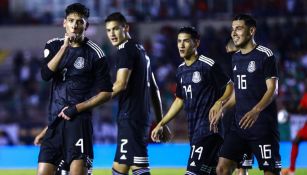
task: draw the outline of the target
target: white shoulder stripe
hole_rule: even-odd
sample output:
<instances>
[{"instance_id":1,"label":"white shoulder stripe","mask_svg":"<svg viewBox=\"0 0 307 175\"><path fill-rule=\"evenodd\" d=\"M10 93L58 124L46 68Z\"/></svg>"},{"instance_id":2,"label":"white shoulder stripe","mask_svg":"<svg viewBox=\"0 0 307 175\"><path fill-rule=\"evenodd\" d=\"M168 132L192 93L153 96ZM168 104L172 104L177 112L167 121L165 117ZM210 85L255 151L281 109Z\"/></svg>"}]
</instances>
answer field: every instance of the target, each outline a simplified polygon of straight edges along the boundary
<instances>
[{"instance_id":1,"label":"white shoulder stripe","mask_svg":"<svg viewBox=\"0 0 307 175\"><path fill-rule=\"evenodd\" d=\"M48 39L47 44L49 44L54 41L60 41L65 39L63 38L54 38L49 40Z\"/></svg>"},{"instance_id":2,"label":"white shoulder stripe","mask_svg":"<svg viewBox=\"0 0 307 175\"><path fill-rule=\"evenodd\" d=\"M95 43L93 41L89 40L90 43L96 48L97 48L97 49L101 54L103 58L105 55L101 48Z\"/></svg>"},{"instance_id":3,"label":"white shoulder stripe","mask_svg":"<svg viewBox=\"0 0 307 175\"><path fill-rule=\"evenodd\" d=\"M203 58L201 59L207 60L213 64L216 62L212 59L204 56L205 55L200 55L201 56L198 58Z\"/></svg>"},{"instance_id":4,"label":"white shoulder stripe","mask_svg":"<svg viewBox=\"0 0 307 175\"><path fill-rule=\"evenodd\" d=\"M208 65L213 66L215 62L213 59L206 57L202 55L200 55L199 60L208 64Z\"/></svg>"},{"instance_id":5,"label":"white shoulder stripe","mask_svg":"<svg viewBox=\"0 0 307 175\"><path fill-rule=\"evenodd\" d=\"M210 66L213 66L213 64L207 60L200 58L199 59L199 60L206 63Z\"/></svg>"},{"instance_id":6,"label":"white shoulder stripe","mask_svg":"<svg viewBox=\"0 0 307 175\"><path fill-rule=\"evenodd\" d=\"M94 51L98 54L99 58L101 58L105 56L103 52L99 47L98 45L89 40L89 42L88 40L86 44L90 46L93 50L96 50Z\"/></svg>"},{"instance_id":7,"label":"white shoulder stripe","mask_svg":"<svg viewBox=\"0 0 307 175\"><path fill-rule=\"evenodd\" d=\"M269 48L259 45L259 48L261 48L265 50L266 50L273 55L273 53Z\"/></svg>"},{"instance_id":8,"label":"white shoulder stripe","mask_svg":"<svg viewBox=\"0 0 307 175\"><path fill-rule=\"evenodd\" d=\"M259 45L256 49L262 52L267 53L265 54L269 57L273 55L273 52L269 49Z\"/></svg>"},{"instance_id":9,"label":"white shoulder stripe","mask_svg":"<svg viewBox=\"0 0 307 175\"><path fill-rule=\"evenodd\" d=\"M119 50L125 47L125 45L128 41L127 39L126 41L119 45L118 48Z\"/></svg>"},{"instance_id":10,"label":"white shoulder stripe","mask_svg":"<svg viewBox=\"0 0 307 175\"><path fill-rule=\"evenodd\" d=\"M183 63L182 63L177 67L180 67L186 64L185 63L184 61Z\"/></svg>"}]
</instances>

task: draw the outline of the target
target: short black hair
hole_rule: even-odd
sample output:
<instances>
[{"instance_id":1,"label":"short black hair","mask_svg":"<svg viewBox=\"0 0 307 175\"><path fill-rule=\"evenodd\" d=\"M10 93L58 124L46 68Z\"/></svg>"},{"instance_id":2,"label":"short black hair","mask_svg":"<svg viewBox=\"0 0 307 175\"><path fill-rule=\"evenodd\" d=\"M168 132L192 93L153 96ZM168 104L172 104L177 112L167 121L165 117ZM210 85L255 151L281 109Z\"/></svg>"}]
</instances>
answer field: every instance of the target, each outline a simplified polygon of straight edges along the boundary
<instances>
[{"instance_id":1,"label":"short black hair","mask_svg":"<svg viewBox=\"0 0 307 175\"><path fill-rule=\"evenodd\" d=\"M243 20L245 22L246 26L251 27L255 27L257 26L256 21L251 15L245 14L239 14L235 16L232 21L241 20Z\"/></svg>"},{"instance_id":2,"label":"short black hair","mask_svg":"<svg viewBox=\"0 0 307 175\"><path fill-rule=\"evenodd\" d=\"M105 23L112 21L116 21L122 24L122 25L126 25L127 23L127 21L123 14L122 14L119 12L115 12L113 13L106 17L108 18L105 19Z\"/></svg>"},{"instance_id":3,"label":"short black hair","mask_svg":"<svg viewBox=\"0 0 307 175\"><path fill-rule=\"evenodd\" d=\"M181 27L179 30L178 35L181 33L185 33L190 34L192 39L197 40L201 39L200 38L200 35L199 34L195 27L189 26L183 26L185 27Z\"/></svg>"},{"instance_id":4,"label":"short black hair","mask_svg":"<svg viewBox=\"0 0 307 175\"><path fill-rule=\"evenodd\" d=\"M76 13L81 15L86 18L88 18L90 16L90 12L88 8L82 4L80 3L73 3L66 7L65 12L66 14L65 19L69 14L74 13Z\"/></svg>"}]
</instances>

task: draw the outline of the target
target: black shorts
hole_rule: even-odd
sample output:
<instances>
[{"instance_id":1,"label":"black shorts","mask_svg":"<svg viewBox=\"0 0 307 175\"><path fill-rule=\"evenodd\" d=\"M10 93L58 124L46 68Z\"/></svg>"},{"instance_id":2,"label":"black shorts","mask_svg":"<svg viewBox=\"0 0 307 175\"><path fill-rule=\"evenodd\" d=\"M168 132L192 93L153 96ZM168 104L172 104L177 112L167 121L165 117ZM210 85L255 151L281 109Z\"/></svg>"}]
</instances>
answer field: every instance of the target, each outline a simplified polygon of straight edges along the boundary
<instances>
[{"instance_id":1,"label":"black shorts","mask_svg":"<svg viewBox=\"0 0 307 175\"><path fill-rule=\"evenodd\" d=\"M187 172L186 174L204 175L215 174L216 170L215 171L218 161L218 154L222 145L223 141L222 137L216 134L215 134L204 138L203 140L195 144L191 144L190 153L188 162L187 167Z\"/></svg>"},{"instance_id":2,"label":"black shorts","mask_svg":"<svg viewBox=\"0 0 307 175\"><path fill-rule=\"evenodd\" d=\"M61 160L63 160L69 165L74 160L84 159L85 166L89 167L88 162L93 159L93 145L92 139L93 133L91 117L87 116L78 116L72 120L66 121L68 120L62 120L53 128L48 128L42 142L40 149L39 155L38 162L50 163L56 166L60 164Z\"/></svg>"},{"instance_id":3,"label":"black shorts","mask_svg":"<svg viewBox=\"0 0 307 175\"><path fill-rule=\"evenodd\" d=\"M255 156L258 162L260 170L265 170L273 172L279 172L281 168L281 158L279 152L279 141L273 135L269 134L265 137L260 138L256 140L249 140L245 138L240 137L235 131L232 131L226 135L221 151L220 156L237 162L239 164L243 157L245 152L246 153L252 152Z\"/></svg>"},{"instance_id":4,"label":"black shorts","mask_svg":"<svg viewBox=\"0 0 307 175\"><path fill-rule=\"evenodd\" d=\"M118 121L118 130L117 145L116 152L114 160L116 162L130 166L134 165L140 167L148 167L149 165L148 154L147 148L149 131L149 126L130 120L126 119L128 120L122 120Z\"/></svg>"},{"instance_id":5,"label":"black shorts","mask_svg":"<svg viewBox=\"0 0 307 175\"><path fill-rule=\"evenodd\" d=\"M238 163L237 168L250 169L252 169L252 166L254 162L254 158L251 150L250 152L246 153L244 153L242 158L240 162Z\"/></svg>"}]
</instances>

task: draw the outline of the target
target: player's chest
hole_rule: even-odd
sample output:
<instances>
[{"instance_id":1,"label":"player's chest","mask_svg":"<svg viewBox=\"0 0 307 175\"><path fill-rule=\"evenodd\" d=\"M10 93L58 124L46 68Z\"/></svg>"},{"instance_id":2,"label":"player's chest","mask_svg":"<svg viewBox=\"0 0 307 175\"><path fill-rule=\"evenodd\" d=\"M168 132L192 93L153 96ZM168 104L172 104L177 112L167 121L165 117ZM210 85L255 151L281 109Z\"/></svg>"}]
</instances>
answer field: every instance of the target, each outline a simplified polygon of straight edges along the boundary
<instances>
[{"instance_id":1,"label":"player's chest","mask_svg":"<svg viewBox=\"0 0 307 175\"><path fill-rule=\"evenodd\" d=\"M60 66L62 69L67 71L67 73L74 74L79 74L90 71L90 70L92 66L90 55L83 51L71 51L67 53L66 53L60 64Z\"/></svg>"},{"instance_id":2,"label":"player's chest","mask_svg":"<svg viewBox=\"0 0 307 175\"><path fill-rule=\"evenodd\" d=\"M261 74L262 71L263 73L263 65L262 60L256 58L254 59L241 59L233 60L232 65L232 69L234 74L243 74L252 76L254 75Z\"/></svg>"},{"instance_id":3,"label":"player's chest","mask_svg":"<svg viewBox=\"0 0 307 175\"><path fill-rule=\"evenodd\" d=\"M182 72L179 77L179 81L181 85L183 91L191 90L192 91L197 91L203 88L210 82L210 79L207 77L209 77L208 72L200 69L192 69L194 70L190 70Z\"/></svg>"}]
</instances>

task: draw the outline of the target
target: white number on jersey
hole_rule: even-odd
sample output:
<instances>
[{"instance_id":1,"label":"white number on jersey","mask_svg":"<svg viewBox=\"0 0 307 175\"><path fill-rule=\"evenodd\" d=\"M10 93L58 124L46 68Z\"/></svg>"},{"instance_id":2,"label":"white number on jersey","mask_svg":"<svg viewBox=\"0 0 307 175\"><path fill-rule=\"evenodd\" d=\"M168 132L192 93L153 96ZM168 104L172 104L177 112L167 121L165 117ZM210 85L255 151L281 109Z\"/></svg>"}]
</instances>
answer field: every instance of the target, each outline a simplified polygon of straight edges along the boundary
<instances>
[{"instance_id":1,"label":"white number on jersey","mask_svg":"<svg viewBox=\"0 0 307 175\"><path fill-rule=\"evenodd\" d=\"M270 159L271 157L271 148L270 150L271 145L259 145L261 153L262 158L265 159Z\"/></svg>"},{"instance_id":2,"label":"white number on jersey","mask_svg":"<svg viewBox=\"0 0 307 175\"><path fill-rule=\"evenodd\" d=\"M76 143L75 146L80 146L81 148L81 153L85 153L84 152L83 139L79 139Z\"/></svg>"},{"instance_id":3,"label":"white number on jersey","mask_svg":"<svg viewBox=\"0 0 307 175\"><path fill-rule=\"evenodd\" d=\"M186 98L190 97L191 100L193 95L192 94L192 89L191 85L186 86L188 87L184 86L183 87L185 91ZM189 94L189 95L188 96L188 94Z\"/></svg>"},{"instance_id":4,"label":"white number on jersey","mask_svg":"<svg viewBox=\"0 0 307 175\"><path fill-rule=\"evenodd\" d=\"M121 143L122 141L120 151L122 153L127 153L127 150L124 149L124 145L128 143L128 139L121 139Z\"/></svg>"},{"instance_id":5,"label":"white number on jersey","mask_svg":"<svg viewBox=\"0 0 307 175\"><path fill-rule=\"evenodd\" d=\"M247 86L246 75L237 75L238 81L238 89L247 89Z\"/></svg>"},{"instance_id":6,"label":"white number on jersey","mask_svg":"<svg viewBox=\"0 0 307 175\"><path fill-rule=\"evenodd\" d=\"M192 145L192 150L190 159L191 157L191 160L194 154L194 150L196 154L197 152L198 154L198 160L200 160L202 154L203 148L202 146L198 147L195 151L195 145Z\"/></svg>"}]
</instances>

